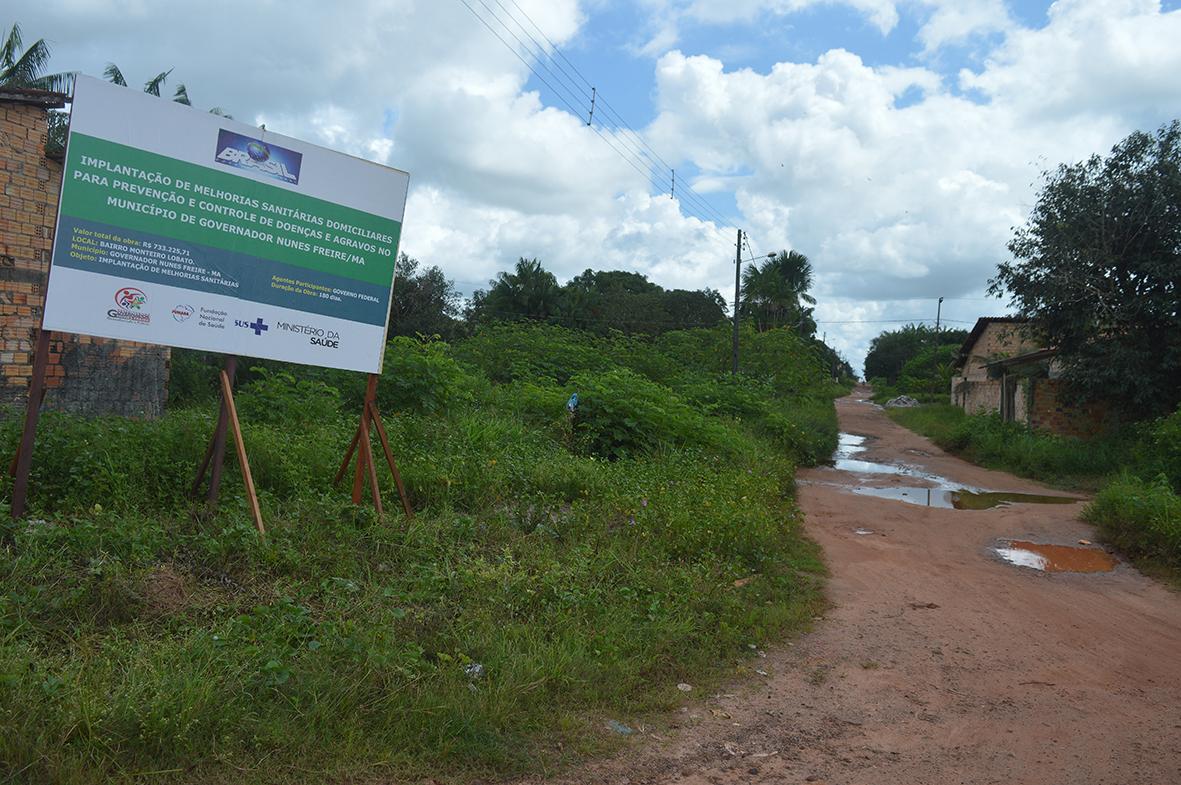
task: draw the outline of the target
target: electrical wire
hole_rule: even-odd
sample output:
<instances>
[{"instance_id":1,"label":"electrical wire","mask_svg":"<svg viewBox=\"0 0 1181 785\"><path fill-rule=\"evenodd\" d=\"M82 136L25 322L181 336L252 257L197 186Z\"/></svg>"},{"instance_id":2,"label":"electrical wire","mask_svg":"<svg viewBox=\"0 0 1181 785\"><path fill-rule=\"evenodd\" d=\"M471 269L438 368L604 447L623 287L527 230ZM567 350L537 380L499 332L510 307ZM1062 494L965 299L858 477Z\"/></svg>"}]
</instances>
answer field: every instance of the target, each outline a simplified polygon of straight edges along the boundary
<instances>
[{"instance_id":1,"label":"electrical wire","mask_svg":"<svg viewBox=\"0 0 1181 785\"><path fill-rule=\"evenodd\" d=\"M673 169L618 113L601 94L596 95L608 116L615 118L614 127L600 120L599 125L615 134L611 139L596 126L587 106L585 113L578 95L580 91L570 74L499 0L492 0L529 40L531 47L483 0L477 0L491 18L529 54L528 60L513 46L466 0L459 1L508 49L577 117L588 115L588 124L614 151L647 180L673 195ZM690 188L682 191L680 201L686 212L704 221L731 228L730 221ZM591 83L514 0L509 1L588 87ZM549 76L548 80L530 61L534 59ZM561 90L554 86L554 82L561 86Z\"/></svg>"},{"instance_id":2,"label":"electrical wire","mask_svg":"<svg viewBox=\"0 0 1181 785\"><path fill-rule=\"evenodd\" d=\"M658 171L673 171L674 167L670 164L641 136L630 126L614 108L606 97L599 93L598 99L602 104L606 114L614 119L614 124L625 129L645 149L637 151L649 160ZM565 61L586 86L594 91L595 87L553 41L515 0L508 0L543 38L552 50ZM713 215L715 220L725 226L729 226L728 220L702 198L690 189L690 201L700 205L700 209ZM506 13L524 30L524 26L505 8ZM569 74L554 60L563 73ZM539 51L543 51L542 46L533 39L538 46ZM498 0L493 0L502 8ZM658 160L663 169L656 164Z\"/></svg>"}]
</instances>

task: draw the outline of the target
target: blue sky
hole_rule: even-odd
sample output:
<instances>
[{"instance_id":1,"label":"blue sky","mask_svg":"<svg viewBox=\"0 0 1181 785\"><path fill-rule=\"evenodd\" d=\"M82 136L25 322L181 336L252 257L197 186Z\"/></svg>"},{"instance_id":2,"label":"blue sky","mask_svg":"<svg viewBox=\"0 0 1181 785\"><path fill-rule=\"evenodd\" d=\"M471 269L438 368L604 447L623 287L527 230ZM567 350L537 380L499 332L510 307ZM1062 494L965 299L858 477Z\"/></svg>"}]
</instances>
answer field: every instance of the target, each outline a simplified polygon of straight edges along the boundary
<instances>
[{"instance_id":1,"label":"blue sky","mask_svg":"<svg viewBox=\"0 0 1181 785\"><path fill-rule=\"evenodd\" d=\"M587 268L636 270L667 287L732 289L734 226L746 229L757 252L794 248L813 261L821 329L857 367L871 338L900 319L934 316L936 297L945 296L944 318L957 325L1005 310L984 291L1009 239L1036 199L1036 180L1041 170L1107 150L1133 129L1152 129L1181 113L1181 0L1060 0L1056 3L989 0L466 0L494 26L519 4L650 146L677 168L678 195L693 186L694 196L671 199L585 125L583 98L572 112L456 0L353 0L347 6L290 0L279 15L271 4L186 0L165 4L107 0L15 0L4 7L30 38L45 37L54 49L53 68L97 74L115 61L134 84L170 67L200 107L223 106L242 119L412 172L402 248L425 263L439 265L467 293L522 256L537 257L563 280ZM618 129L595 126L611 143L625 148L635 140Z\"/></svg>"}]
</instances>

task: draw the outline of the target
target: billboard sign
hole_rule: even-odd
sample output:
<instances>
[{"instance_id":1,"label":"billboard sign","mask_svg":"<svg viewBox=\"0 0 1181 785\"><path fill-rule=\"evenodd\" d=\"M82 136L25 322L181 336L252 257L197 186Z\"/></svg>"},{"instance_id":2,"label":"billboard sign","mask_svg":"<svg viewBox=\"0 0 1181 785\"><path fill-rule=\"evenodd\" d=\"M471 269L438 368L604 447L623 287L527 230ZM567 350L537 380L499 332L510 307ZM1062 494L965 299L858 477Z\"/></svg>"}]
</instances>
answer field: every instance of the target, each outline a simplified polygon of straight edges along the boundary
<instances>
[{"instance_id":1,"label":"billboard sign","mask_svg":"<svg viewBox=\"0 0 1181 785\"><path fill-rule=\"evenodd\" d=\"M408 181L406 173L88 77L77 78L44 319L44 329L259 357L365 372L380 372Z\"/></svg>"}]
</instances>

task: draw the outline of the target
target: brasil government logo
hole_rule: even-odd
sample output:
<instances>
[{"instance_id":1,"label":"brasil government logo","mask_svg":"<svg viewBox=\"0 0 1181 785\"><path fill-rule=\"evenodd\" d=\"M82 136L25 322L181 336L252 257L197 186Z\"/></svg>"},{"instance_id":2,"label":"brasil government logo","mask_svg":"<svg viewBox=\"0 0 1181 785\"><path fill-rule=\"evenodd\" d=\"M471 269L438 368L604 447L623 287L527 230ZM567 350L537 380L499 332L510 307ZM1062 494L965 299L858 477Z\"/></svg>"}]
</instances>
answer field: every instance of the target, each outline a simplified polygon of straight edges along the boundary
<instances>
[{"instance_id":1,"label":"brasil government logo","mask_svg":"<svg viewBox=\"0 0 1181 785\"><path fill-rule=\"evenodd\" d=\"M145 292L135 287L127 286L116 290L114 297L117 308L110 309L107 313L108 319L139 324L150 324L150 315L146 310L147 298Z\"/></svg>"},{"instance_id":2,"label":"brasil government logo","mask_svg":"<svg viewBox=\"0 0 1181 785\"><path fill-rule=\"evenodd\" d=\"M301 153L220 128L214 160L219 163L236 168L250 170L290 184L298 184L302 157Z\"/></svg>"}]
</instances>

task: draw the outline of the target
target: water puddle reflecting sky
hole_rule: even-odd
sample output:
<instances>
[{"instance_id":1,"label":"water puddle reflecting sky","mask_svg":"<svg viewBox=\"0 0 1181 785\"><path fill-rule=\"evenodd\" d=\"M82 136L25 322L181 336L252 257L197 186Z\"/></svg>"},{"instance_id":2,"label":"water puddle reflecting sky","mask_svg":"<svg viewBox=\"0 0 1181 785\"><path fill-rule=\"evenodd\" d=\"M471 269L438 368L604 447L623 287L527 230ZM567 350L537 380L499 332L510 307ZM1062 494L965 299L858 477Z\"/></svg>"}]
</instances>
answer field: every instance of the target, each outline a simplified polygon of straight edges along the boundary
<instances>
[{"instance_id":1,"label":"water puddle reflecting sky","mask_svg":"<svg viewBox=\"0 0 1181 785\"><path fill-rule=\"evenodd\" d=\"M934 487L879 487L864 485L840 485L847 491L855 494L938 508L964 510L981 510L1013 504L1067 504L1082 500L1074 497L988 491L965 486L943 477L906 464L884 463L863 460L854 456L867 450L865 436L841 432L837 449L833 457L833 467L839 471L862 475L886 475L911 477L931 483Z\"/></svg>"}]
</instances>

